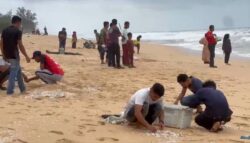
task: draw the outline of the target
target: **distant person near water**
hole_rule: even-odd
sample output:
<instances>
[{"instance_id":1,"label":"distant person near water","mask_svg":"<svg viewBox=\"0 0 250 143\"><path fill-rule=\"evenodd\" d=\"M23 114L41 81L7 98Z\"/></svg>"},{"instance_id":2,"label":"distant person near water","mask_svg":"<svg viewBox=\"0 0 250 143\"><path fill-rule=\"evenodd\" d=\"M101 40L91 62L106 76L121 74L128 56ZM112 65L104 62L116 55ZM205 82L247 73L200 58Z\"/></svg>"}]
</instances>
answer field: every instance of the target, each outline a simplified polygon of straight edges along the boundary
<instances>
[{"instance_id":1,"label":"distant person near water","mask_svg":"<svg viewBox=\"0 0 250 143\"><path fill-rule=\"evenodd\" d=\"M24 77L25 81L28 82L35 80L41 79L41 80L47 84L55 84L60 81L62 80L64 73L63 69L61 68L59 64L55 62L52 58L45 54L41 53L41 51L34 51L32 59L33 59L37 62L40 63L40 69L35 72L35 76L31 78L28 78L25 74Z\"/></svg>"},{"instance_id":2,"label":"distant person near water","mask_svg":"<svg viewBox=\"0 0 250 143\"><path fill-rule=\"evenodd\" d=\"M154 126L152 125L155 120L158 119L159 123L160 129L164 129L164 124L165 118L164 120L163 102L163 98L165 90L163 86L159 83L155 83L152 87L149 88L145 88L138 91L132 96L127 104L127 105L124 112L124 117L128 122L133 123L138 123L143 126L149 130L153 132L157 132L158 129Z\"/></svg>"},{"instance_id":3,"label":"distant person near water","mask_svg":"<svg viewBox=\"0 0 250 143\"><path fill-rule=\"evenodd\" d=\"M137 49L137 54L139 54L140 50L140 45L141 47L140 43L142 36L140 35L138 36L137 37L135 41L134 39L134 44Z\"/></svg>"},{"instance_id":4,"label":"distant person near water","mask_svg":"<svg viewBox=\"0 0 250 143\"><path fill-rule=\"evenodd\" d=\"M204 63L205 64L209 64L210 62L210 52L208 46L208 42L204 36L199 42L199 43L203 45L202 55L202 59Z\"/></svg>"},{"instance_id":5,"label":"distant person near water","mask_svg":"<svg viewBox=\"0 0 250 143\"><path fill-rule=\"evenodd\" d=\"M210 25L209 27L209 31L205 34L206 39L208 42L208 46L210 53L210 64L209 64L211 68L216 68L218 67L214 65L215 52L215 48L217 43L217 39L216 39L214 34L213 34L215 27L214 29L214 25Z\"/></svg>"},{"instance_id":6,"label":"distant person near water","mask_svg":"<svg viewBox=\"0 0 250 143\"><path fill-rule=\"evenodd\" d=\"M61 30L58 35L59 43L59 52L62 47L65 51L65 49L67 36L66 28L62 28L62 32Z\"/></svg>"},{"instance_id":7,"label":"distant person near water","mask_svg":"<svg viewBox=\"0 0 250 143\"><path fill-rule=\"evenodd\" d=\"M108 62L108 56L107 52L108 48L107 50L108 44L108 36L109 22L105 21L103 24L104 27L101 29L99 39L98 51L99 51L101 61L101 65L102 64L106 63L104 62L105 54L106 52L106 62Z\"/></svg>"},{"instance_id":8,"label":"distant person near water","mask_svg":"<svg viewBox=\"0 0 250 143\"><path fill-rule=\"evenodd\" d=\"M124 24L124 28L122 34L122 48L123 52L122 61L124 66L129 66L129 61L128 50L129 50L127 42L128 40L128 32L129 34L128 30L130 26L130 24L127 20Z\"/></svg>"},{"instance_id":9,"label":"distant person near water","mask_svg":"<svg viewBox=\"0 0 250 143\"><path fill-rule=\"evenodd\" d=\"M223 37L223 42L222 49L225 55L225 59L224 60L225 64L230 65L229 63L230 55L232 51L232 48L230 39L230 35L229 34L225 34L224 39Z\"/></svg>"},{"instance_id":10,"label":"distant person near water","mask_svg":"<svg viewBox=\"0 0 250 143\"><path fill-rule=\"evenodd\" d=\"M48 34L46 26L44 28L44 35L47 36Z\"/></svg>"},{"instance_id":11,"label":"distant person near water","mask_svg":"<svg viewBox=\"0 0 250 143\"><path fill-rule=\"evenodd\" d=\"M206 108L205 108L204 112L199 113L195 118L195 121L198 125L203 127L212 132L216 132L221 131L223 130L222 125L223 125L231 120L231 117L233 113L229 107L229 105L225 96L222 92L216 89L216 83L213 81L206 81L201 89L195 93L194 98L192 98L192 105L189 105L190 108L195 108L201 104L205 104Z\"/></svg>"},{"instance_id":12,"label":"distant person near water","mask_svg":"<svg viewBox=\"0 0 250 143\"><path fill-rule=\"evenodd\" d=\"M21 92L22 93L26 91L26 88L23 81L22 72L20 64L20 60L19 51L20 50L25 57L28 64L30 61L30 59L28 55L27 54L22 42L22 32L23 31L19 30L21 26L22 20L21 18L17 16L13 16L11 21L12 25L6 28L2 31L1 39L1 43L0 45L3 56L3 59L10 63L10 72L8 80L9 81L7 89L7 93L8 95L12 95L14 92L15 84L16 80L17 80L19 88Z\"/></svg>"},{"instance_id":13,"label":"distant person near water","mask_svg":"<svg viewBox=\"0 0 250 143\"><path fill-rule=\"evenodd\" d=\"M114 19L112 21L112 28L109 34L110 46L111 47L109 47L111 51L110 52L111 56L110 54L110 60L112 61L112 65L114 68L118 68L119 69L123 68L120 64L120 51L119 38L121 35L121 33L118 27L117 26L117 21L118 20Z\"/></svg>"},{"instance_id":14,"label":"distant person near water","mask_svg":"<svg viewBox=\"0 0 250 143\"><path fill-rule=\"evenodd\" d=\"M72 35L72 48L76 49L74 48L76 48L77 40L77 35L75 30Z\"/></svg>"},{"instance_id":15,"label":"distant person near water","mask_svg":"<svg viewBox=\"0 0 250 143\"><path fill-rule=\"evenodd\" d=\"M128 50L127 48L127 50L128 54L127 52L128 56L128 67L131 68L135 68L134 63L134 57L133 59L134 55L134 44L132 38L132 33L128 33L127 36L128 36L127 45Z\"/></svg>"}]
</instances>

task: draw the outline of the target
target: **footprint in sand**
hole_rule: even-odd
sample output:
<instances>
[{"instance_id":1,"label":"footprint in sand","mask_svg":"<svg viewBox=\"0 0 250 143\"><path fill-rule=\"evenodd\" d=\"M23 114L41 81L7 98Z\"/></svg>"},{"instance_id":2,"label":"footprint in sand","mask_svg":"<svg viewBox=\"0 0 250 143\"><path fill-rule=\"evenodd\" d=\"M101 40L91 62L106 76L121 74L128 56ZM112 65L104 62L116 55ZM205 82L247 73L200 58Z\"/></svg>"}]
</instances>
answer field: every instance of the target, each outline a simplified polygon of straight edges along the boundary
<instances>
[{"instance_id":1,"label":"footprint in sand","mask_svg":"<svg viewBox=\"0 0 250 143\"><path fill-rule=\"evenodd\" d=\"M87 130L87 133L96 132L96 130L94 129L89 129L91 130Z\"/></svg>"},{"instance_id":2,"label":"footprint in sand","mask_svg":"<svg viewBox=\"0 0 250 143\"><path fill-rule=\"evenodd\" d=\"M51 133L59 135L64 135L64 133L60 131L55 131L53 130L48 132Z\"/></svg>"},{"instance_id":3,"label":"footprint in sand","mask_svg":"<svg viewBox=\"0 0 250 143\"><path fill-rule=\"evenodd\" d=\"M77 136L84 136L83 132L79 130L75 131L72 133Z\"/></svg>"},{"instance_id":4,"label":"footprint in sand","mask_svg":"<svg viewBox=\"0 0 250 143\"><path fill-rule=\"evenodd\" d=\"M18 139L14 140L18 143L29 143L26 141L24 141L20 139Z\"/></svg>"},{"instance_id":5,"label":"footprint in sand","mask_svg":"<svg viewBox=\"0 0 250 143\"><path fill-rule=\"evenodd\" d=\"M96 139L99 141L107 141L107 140L115 142L119 141L119 139L108 137L103 137Z\"/></svg>"},{"instance_id":6,"label":"footprint in sand","mask_svg":"<svg viewBox=\"0 0 250 143\"><path fill-rule=\"evenodd\" d=\"M56 143L76 143L76 142L69 139L63 138L64 139L60 139L55 142Z\"/></svg>"}]
</instances>

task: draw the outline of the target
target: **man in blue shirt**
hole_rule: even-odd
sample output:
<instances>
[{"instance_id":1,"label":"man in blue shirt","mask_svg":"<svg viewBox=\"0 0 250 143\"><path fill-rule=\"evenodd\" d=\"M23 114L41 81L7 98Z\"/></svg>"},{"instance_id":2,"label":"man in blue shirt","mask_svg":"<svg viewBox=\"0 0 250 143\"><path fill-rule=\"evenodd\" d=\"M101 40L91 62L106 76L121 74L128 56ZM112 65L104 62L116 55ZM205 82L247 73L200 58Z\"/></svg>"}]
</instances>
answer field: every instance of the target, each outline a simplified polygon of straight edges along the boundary
<instances>
[{"instance_id":1,"label":"man in blue shirt","mask_svg":"<svg viewBox=\"0 0 250 143\"><path fill-rule=\"evenodd\" d=\"M192 102L194 103L193 105L188 107L195 108L201 104L205 104L206 107L204 112L201 113L195 117L195 122L199 125L213 132L217 132L223 129L221 125L231 120L231 116L233 112L230 109L226 98L222 92L216 89L216 83L213 81L207 81L203 84L203 88L196 92L195 94Z\"/></svg>"},{"instance_id":2,"label":"man in blue shirt","mask_svg":"<svg viewBox=\"0 0 250 143\"><path fill-rule=\"evenodd\" d=\"M194 94L200 89L202 88L202 84L203 84L201 80L195 77L191 76L189 77L188 75L184 74L179 74L177 78L177 82L182 86L182 90L181 92L174 103L174 104L178 104L179 100L180 102L183 106L192 106L193 104L192 100L193 102L194 95L191 95L184 97L188 89Z\"/></svg>"}]
</instances>

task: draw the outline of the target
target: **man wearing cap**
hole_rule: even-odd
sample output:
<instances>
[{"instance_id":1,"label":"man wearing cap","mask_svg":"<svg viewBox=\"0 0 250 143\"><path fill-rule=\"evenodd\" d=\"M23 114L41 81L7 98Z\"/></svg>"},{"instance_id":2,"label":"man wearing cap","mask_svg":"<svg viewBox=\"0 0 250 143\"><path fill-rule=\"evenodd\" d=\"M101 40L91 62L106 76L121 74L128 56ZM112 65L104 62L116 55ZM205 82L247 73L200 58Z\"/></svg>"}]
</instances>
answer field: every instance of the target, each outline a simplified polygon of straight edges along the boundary
<instances>
[{"instance_id":1,"label":"man wearing cap","mask_svg":"<svg viewBox=\"0 0 250 143\"><path fill-rule=\"evenodd\" d=\"M40 63L40 70L38 70L35 72L35 76L31 78L26 78L28 77L24 75L24 78L26 82L29 82L33 80L37 80L40 79L47 84L55 84L63 78L64 72L63 70L58 63L55 62L52 58L45 54L41 53L41 51L34 51L32 59L33 59L37 62Z\"/></svg>"}]
</instances>

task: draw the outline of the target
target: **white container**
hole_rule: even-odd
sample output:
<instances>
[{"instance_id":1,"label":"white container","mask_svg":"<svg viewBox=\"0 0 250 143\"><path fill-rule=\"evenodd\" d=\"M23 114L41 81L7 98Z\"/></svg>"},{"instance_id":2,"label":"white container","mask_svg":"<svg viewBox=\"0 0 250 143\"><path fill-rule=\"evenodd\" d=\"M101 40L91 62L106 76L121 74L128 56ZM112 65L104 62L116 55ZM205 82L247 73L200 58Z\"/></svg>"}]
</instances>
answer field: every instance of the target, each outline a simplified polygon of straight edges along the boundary
<instances>
[{"instance_id":1,"label":"white container","mask_svg":"<svg viewBox=\"0 0 250 143\"><path fill-rule=\"evenodd\" d=\"M190 127L191 125L193 110L191 108L184 106L179 105L175 105L165 104L164 106L165 124L165 125L170 127L179 128L181 129Z\"/></svg>"}]
</instances>

